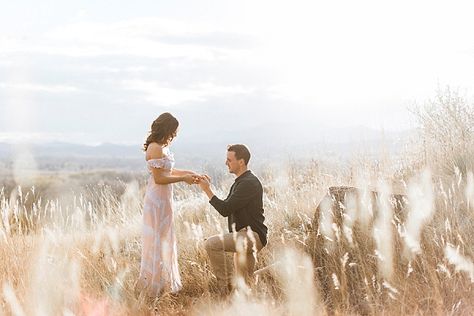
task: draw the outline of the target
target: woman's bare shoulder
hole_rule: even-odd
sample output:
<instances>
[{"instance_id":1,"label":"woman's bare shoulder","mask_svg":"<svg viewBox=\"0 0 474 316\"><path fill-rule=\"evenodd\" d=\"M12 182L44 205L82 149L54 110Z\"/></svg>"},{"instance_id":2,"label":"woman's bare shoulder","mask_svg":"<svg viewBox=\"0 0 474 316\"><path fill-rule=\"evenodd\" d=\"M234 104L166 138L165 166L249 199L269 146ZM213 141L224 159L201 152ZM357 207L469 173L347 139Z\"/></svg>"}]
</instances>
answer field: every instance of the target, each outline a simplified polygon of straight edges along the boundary
<instances>
[{"instance_id":1,"label":"woman's bare shoulder","mask_svg":"<svg viewBox=\"0 0 474 316\"><path fill-rule=\"evenodd\" d=\"M154 159L158 159L163 157L164 156L163 151L163 146L157 143L153 142L149 144L146 151L146 160Z\"/></svg>"}]
</instances>

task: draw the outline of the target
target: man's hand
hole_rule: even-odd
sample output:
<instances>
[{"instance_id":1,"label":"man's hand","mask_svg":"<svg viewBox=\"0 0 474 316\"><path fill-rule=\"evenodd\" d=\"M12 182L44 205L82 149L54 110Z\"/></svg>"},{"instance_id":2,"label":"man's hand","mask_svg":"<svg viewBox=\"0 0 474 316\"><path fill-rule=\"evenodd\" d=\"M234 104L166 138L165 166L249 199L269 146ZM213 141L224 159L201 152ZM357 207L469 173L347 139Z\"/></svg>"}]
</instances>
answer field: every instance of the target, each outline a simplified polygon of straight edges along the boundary
<instances>
[{"instance_id":1,"label":"man's hand","mask_svg":"<svg viewBox=\"0 0 474 316\"><path fill-rule=\"evenodd\" d=\"M201 174L199 183L198 183L200 187L203 191L208 197L211 200L214 195L210 187L211 178L207 175L202 175Z\"/></svg>"},{"instance_id":2,"label":"man's hand","mask_svg":"<svg viewBox=\"0 0 474 316\"><path fill-rule=\"evenodd\" d=\"M200 181L198 183L202 190L205 191L210 189L210 182L211 180L209 176L207 175L201 175L200 177Z\"/></svg>"}]
</instances>

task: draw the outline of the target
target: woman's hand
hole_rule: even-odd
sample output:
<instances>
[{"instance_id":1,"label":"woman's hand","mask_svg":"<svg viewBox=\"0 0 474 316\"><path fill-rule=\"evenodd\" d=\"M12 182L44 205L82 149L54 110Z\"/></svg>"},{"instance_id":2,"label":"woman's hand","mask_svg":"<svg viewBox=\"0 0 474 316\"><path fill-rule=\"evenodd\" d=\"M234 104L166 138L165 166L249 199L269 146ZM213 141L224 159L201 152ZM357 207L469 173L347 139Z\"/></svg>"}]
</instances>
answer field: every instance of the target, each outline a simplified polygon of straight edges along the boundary
<instances>
[{"instance_id":1,"label":"woman's hand","mask_svg":"<svg viewBox=\"0 0 474 316\"><path fill-rule=\"evenodd\" d=\"M183 181L190 185L194 184L199 183L200 179L200 176L193 174L188 174L183 176Z\"/></svg>"}]
</instances>

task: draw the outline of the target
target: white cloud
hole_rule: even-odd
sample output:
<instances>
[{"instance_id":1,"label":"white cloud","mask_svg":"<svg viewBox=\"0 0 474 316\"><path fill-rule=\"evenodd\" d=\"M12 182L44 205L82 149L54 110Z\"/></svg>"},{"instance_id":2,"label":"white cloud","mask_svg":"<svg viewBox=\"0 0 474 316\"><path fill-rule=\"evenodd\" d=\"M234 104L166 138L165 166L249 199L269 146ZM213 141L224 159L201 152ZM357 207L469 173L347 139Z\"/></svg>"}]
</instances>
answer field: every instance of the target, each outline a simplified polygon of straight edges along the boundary
<instances>
[{"instance_id":1,"label":"white cloud","mask_svg":"<svg viewBox=\"0 0 474 316\"><path fill-rule=\"evenodd\" d=\"M73 86L65 85L50 85L31 83L5 83L0 82L0 89L8 90L9 93L14 92L26 92L24 91L33 92L59 93L71 93L80 91L81 90Z\"/></svg>"},{"instance_id":2,"label":"white cloud","mask_svg":"<svg viewBox=\"0 0 474 316\"><path fill-rule=\"evenodd\" d=\"M121 85L126 89L141 92L144 100L164 106L171 106L188 102L204 101L211 97L226 96L230 96L238 94L247 94L252 92L252 89L247 89L240 86L219 86L212 83L208 83L196 84L189 88L177 88L167 87L166 84L154 81L136 80L124 80Z\"/></svg>"},{"instance_id":3,"label":"white cloud","mask_svg":"<svg viewBox=\"0 0 474 316\"><path fill-rule=\"evenodd\" d=\"M474 26L469 7L460 2L417 1L402 0L392 3L368 0L327 2L307 0L282 1L266 0L243 0L230 4L190 4L178 9L176 4L156 5L152 11L147 6L139 12L126 12L126 5L119 8L123 11L98 13L96 3L71 19L66 10L59 11L49 20L38 14L38 21L29 23L30 28L22 32L20 23L14 23L8 37L0 35L0 90L11 94L10 117L6 122L19 121L11 126L29 126L23 118L31 112L29 106L17 111L22 103L32 104L38 100L23 91L50 93L45 98L48 104L62 103L64 93L84 92L73 86L90 87L103 98L87 99L87 111L93 116L106 107L116 106L116 101L133 99L156 105L169 106L207 101L214 97L230 97L225 101L239 103L238 95L257 92L261 98L255 100L255 106L280 107L280 113L293 112L298 105L306 117L322 117L336 125L400 126L406 122L406 107L415 100L422 102L432 96L438 84L471 89L474 85L474 58L470 33ZM275 120L275 110L255 118L255 124ZM46 77L49 83L53 75L57 85L49 85L33 79ZM127 121L129 116L116 112L117 121ZM166 16L171 11L174 18L139 17L145 15ZM137 112L149 110L150 104L144 104ZM27 102L18 102L19 97L25 97ZM17 79L18 70L25 72ZM36 115L29 115L33 124ZM79 97L74 100L80 102L85 99ZM33 10L39 6L31 5ZM203 11L191 9L198 7Z\"/></svg>"},{"instance_id":4,"label":"white cloud","mask_svg":"<svg viewBox=\"0 0 474 316\"><path fill-rule=\"evenodd\" d=\"M350 122L360 113L371 117L375 108L384 113L387 121L394 121L393 112L406 112L406 107L415 101L422 101L432 96L438 84L471 89L474 85L474 55L465 53L472 47L470 32L474 26L474 20L469 17L470 12L468 2L461 3L429 1L399 1L393 4L377 1L319 2L307 0L296 0L291 3L291 11L287 2L264 0L255 3L250 13L253 26L261 19L260 14L271 5L273 13L265 16L265 22L256 32L266 35L265 45L254 58L261 64L266 64L276 72L280 82L268 89L281 97L294 102L307 104L314 115L322 111L337 111ZM383 111L384 107L394 111ZM283 16L285 23L279 23Z\"/></svg>"},{"instance_id":5,"label":"white cloud","mask_svg":"<svg viewBox=\"0 0 474 316\"><path fill-rule=\"evenodd\" d=\"M211 45L207 39L214 37L215 29L194 23L188 23L176 20L159 18L137 18L114 23L79 22L60 26L36 38L17 39L13 38L0 38L0 54L24 53L58 55L74 57L91 57L111 55L124 55L157 58L183 58L199 60L213 60L231 57L236 54L236 49L218 45L219 38Z\"/></svg>"},{"instance_id":6,"label":"white cloud","mask_svg":"<svg viewBox=\"0 0 474 316\"><path fill-rule=\"evenodd\" d=\"M43 143L56 141L73 142L81 142L84 137L84 134L74 133L67 134L61 133L55 133L33 132L0 132L0 143L9 143L13 144L24 143Z\"/></svg>"}]
</instances>

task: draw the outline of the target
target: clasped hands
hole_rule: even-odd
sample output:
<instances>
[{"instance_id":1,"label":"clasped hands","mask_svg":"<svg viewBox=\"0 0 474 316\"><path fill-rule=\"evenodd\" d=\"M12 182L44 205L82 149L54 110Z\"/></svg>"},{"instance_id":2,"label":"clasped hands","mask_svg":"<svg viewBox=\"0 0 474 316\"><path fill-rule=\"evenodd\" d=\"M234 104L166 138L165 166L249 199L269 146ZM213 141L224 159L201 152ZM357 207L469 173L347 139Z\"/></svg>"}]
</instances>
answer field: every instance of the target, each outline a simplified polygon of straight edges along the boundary
<instances>
[{"instance_id":1,"label":"clasped hands","mask_svg":"<svg viewBox=\"0 0 474 316\"><path fill-rule=\"evenodd\" d=\"M194 184L198 184L201 188L202 189L209 188L210 186L211 179L208 175L204 174L203 175L195 174L189 174L185 176L185 182L189 184L190 185Z\"/></svg>"}]
</instances>

